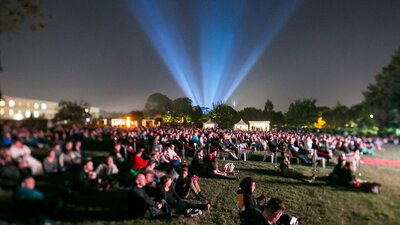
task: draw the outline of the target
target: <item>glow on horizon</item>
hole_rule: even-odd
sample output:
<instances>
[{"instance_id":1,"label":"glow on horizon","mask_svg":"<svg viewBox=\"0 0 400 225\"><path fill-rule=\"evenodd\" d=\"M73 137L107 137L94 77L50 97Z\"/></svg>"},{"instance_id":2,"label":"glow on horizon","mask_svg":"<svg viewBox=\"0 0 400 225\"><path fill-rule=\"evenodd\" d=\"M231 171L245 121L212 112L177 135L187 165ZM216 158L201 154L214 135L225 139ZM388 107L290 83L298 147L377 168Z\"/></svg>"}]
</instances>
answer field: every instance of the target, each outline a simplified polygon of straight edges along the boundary
<instances>
[{"instance_id":1,"label":"glow on horizon","mask_svg":"<svg viewBox=\"0 0 400 225\"><path fill-rule=\"evenodd\" d=\"M181 2L172 1L142 0L126 1L135 17L149 38L152 44L168 69L187 97L191 99L195 105L210 107L216 102L226 102L236 89L271 43L297 7L299 1L252 1L234 0L225 0L215 1L209 0Z\"/></svg>"}]
</instances>

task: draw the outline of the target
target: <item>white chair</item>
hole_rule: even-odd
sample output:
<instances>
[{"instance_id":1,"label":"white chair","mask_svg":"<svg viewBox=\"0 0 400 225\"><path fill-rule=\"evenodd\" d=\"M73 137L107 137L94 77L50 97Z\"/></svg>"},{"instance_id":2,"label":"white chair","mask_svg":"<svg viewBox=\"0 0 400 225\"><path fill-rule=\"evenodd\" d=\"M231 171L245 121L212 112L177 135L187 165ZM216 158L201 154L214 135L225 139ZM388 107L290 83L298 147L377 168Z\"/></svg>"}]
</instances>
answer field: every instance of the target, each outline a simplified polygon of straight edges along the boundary
<instances>
[{"instance_id":1,"label":"white chair","mask_svg":"<svg viewBox=\"0 0 400 225\"><path fill-rule=\"evenodd\" d=\"M266 157L270 157L271 159L271 163L274 163L275 153L271 151L270 150L267 146L264 151L264 155L263 160L264 161L268 158Z\"/></svg>"}]
</instances>

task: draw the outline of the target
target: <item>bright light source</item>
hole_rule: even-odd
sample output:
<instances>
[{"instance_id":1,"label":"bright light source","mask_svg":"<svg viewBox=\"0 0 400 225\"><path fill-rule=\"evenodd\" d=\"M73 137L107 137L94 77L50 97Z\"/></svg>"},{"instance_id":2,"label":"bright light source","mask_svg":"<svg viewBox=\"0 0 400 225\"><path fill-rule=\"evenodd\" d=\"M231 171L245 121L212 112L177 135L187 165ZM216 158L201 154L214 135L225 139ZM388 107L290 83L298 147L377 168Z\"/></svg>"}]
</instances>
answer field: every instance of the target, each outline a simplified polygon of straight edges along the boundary
<instances>
[{"instance_id":1,"label":"bright light source","mask_svg":"<svg viewBox=\"0 0 400 225\"><path fill-rule=\"evenodd\" d=\"M26 110L25 112L25 116L26 118L30 118L31 116L31 111L30 110Z\"/></svg>"},{"instance_id":2,"label":"bright light source","mask_svg":"<svg viewBox=\"0 0 400 225\"><path fill-rule=\"evenodd\" d=\"M90 118L86 118L86 122L89 123L90 122Z\"/></svg>"},{"instance_id":3,"label":"bright light source","mask_svg":"<svg viewBox=\"0 0 400 225\"><path fill-rule=\"evenodd\" d=\"M3 108L1 109L0 110L0 115L4 115L5 112Z\"/></svg>"},{"instance_id":4,"label":"bright light source","mask_svg":"<svg viewBox=\"0 0 400 225\"><path fill-rule=\"evenodd\" d=\"M9 107L14 107L15 105L15 101L13 100L9 100Z\"/></svg>"},{"instance_id":5,"label":"bright light source","mask_svg":"<svg viewBox=\"0 0 400 225\"><path fill-rule=\"evenodd\" d=\"M16 114L15 113L14 118L16 120L22 120L23 118L22 112L21 114L20 112Z\"/></svg>"},{"instance_id":6,"label":"bright light source","mask_svg":"<svg viewBox=\"0 0 400 225\"><path fill-rule=\"evenodd\" d=\"M34 103L33 107L35 108L33 109L38 109L39 108L39 104L38 103Z\"/></svg>"},{"instance_id":7,"label":"bright light source","mask_svg":"<svg viewBox=\"0 0 400 225\"><path fill-rule=\"evenodd\" d=\"M0 107L4 107L6 104L6 102L2 99L0 99Z\"/></svg>"},{"instance_id":8,"label":"bright light source","mask_svg":"<svg viewBox=\"0 0 400 225\"><path fill-rule=\"evenodd\" d=\"M129 128L131 127L131 119L128 115L126 118L126 127Z\"/></svg>"},{"instance_id":9,"label":"bright light source","mask_svg":"<svg viewBox=\"0 0 400 225\"><path fill-rule=\"evenodd\" d=\"M89 109L87 108L86 108L83 110L87 113L89 113Z\"/></svg>"},{"instance_id":10,"label":"bright light source","mask_svg":"<svg viewBox=\"0 0 400 225\"><path fill-rule=\"evenodd\" d=\"M373 119L374 117L374 115L372 114L370 114L370 118Z\"/></svg>"},{"instance_id":11,"label":"bright light source","mask_svg":"<svg viewBox=\"0 0 400 225\"><path fill-rule=\"evenodd\" d=\"M39 111L34 111L33 113L33 117L36 118L38 118L40 115Z\"/></svg>"},{"instance_id":12,"label":"bright light source","mask_svg":"<svg viewBox=\"0 0 400 225\"><path fill-rule=\"evenodd\" d=\"M13 109L9 109L9 115L12 116L14 115L14 110Z\"/></svg>"},{"instance_id":13,"label":"bright light source","mask_svg":"<svg viewBox=\"0 0 400 225\"><path fill-rule=\"evenodd\" d=\"M41 104L41 109L44 110L48 109L47 108L47 105L44 103Z\"/></svg>"}]
</instances>

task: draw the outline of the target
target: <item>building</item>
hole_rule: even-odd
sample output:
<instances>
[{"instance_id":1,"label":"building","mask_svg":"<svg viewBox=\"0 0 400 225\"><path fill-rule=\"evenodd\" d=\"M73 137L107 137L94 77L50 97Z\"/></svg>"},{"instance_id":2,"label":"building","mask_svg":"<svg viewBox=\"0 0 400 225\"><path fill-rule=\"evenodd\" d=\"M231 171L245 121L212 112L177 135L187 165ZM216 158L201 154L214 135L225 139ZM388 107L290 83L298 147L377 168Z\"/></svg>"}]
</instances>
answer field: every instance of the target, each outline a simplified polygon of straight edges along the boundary
<instances>
[{"instance_id":1,"label":"building","mask_svg":"<svg viewBox=\"0 0 400 225\"><path fill-rule=\"evenodd\" d=\"M269 131L270 129L270 121L249 121L249 126L251 131Z\"/></svg>"},{"instance_id":2,"label":"building","mask_svg":"<svg viewBox=\"0 0 400 225\"><path fill-rule=\"evenodd\" d=\"M31 118L39 118L49 120L51 120L58 111L58 102L54 102L43 100L23 98L17 97L8 96L4 96L0 101L0 118L6 120L21 120ZM90 107L89 109L85 109L95 118L98 118L100 114L100 109L96 107Z\"/></svg>"},{"instance_id":3,"label":"building","mask_svg":"<svg viewBox=\"0 0 400 225\"><path fill-rule=\"evenodd\" d=\"M248 131L248 126L249 128L248 124L243 121L243 120L242 118L239 122L234 125L234 130L237 130Z\"/></svg>"},{"instance_id":4,"label":"building","mask_svg":"<svg viewBox=\"0 0 400 225\"><path fill-rule=\"evenodd\" d=\"M212 122L210 118L207 122L203 123L203 128L205 129L210 128L212 129L217 128L217 123Z\"/></svg>"}]
</instances>

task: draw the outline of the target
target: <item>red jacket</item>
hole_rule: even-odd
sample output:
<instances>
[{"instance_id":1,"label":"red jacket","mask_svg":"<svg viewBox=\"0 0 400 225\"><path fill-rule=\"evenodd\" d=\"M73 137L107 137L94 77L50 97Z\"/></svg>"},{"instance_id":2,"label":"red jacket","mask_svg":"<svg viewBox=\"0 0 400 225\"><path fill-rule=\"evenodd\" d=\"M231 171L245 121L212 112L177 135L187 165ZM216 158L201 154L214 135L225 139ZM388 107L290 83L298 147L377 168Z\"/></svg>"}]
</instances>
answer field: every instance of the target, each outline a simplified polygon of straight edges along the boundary
<instances>
[{"instance_id":1,"label":"red jacket","mask_svg":"<svg viewBox=\"0 0 400 225\"><path fill-rule=\"evenodd\" d=\"M132 165L133 169L136 170L140 170L140 169L145 167L146 166L147 166L149 160L145 160L141 158L141 157L136 154L133 158Z\"/></svg>"}]
</instances>

